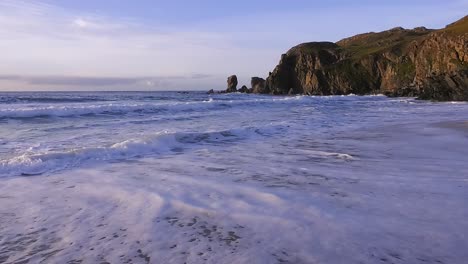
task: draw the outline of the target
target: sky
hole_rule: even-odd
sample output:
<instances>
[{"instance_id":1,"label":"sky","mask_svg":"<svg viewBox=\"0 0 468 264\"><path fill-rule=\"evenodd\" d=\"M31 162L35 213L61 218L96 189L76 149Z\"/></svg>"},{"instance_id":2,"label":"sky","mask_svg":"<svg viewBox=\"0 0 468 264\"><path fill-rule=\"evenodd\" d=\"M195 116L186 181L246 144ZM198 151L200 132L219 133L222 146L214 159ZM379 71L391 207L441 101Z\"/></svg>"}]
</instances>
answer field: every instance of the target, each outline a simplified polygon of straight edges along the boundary
<instances>
[{"instance_id":1,"label":"sky","mask_svg":"<svg viewBox=\"0 0 468 264\"><path fill-rule=\"evenodd\" d=\"M394 0L390 1L366 0L319 0L243 0L231 1L209 0L174 0L170 1L154 0L121 1L117 0L45 0L39 1L17 0L0 0L0 91L63 90L67 91L116 90L220 90L225 88L227 76L235 74L239 77L240 85L249 85L252 76L266 77L279 61L280 56L290 48L303 42L318 41L335 41L360 33L385 30L398 26L409 28L424 26L431 28L440 28L466 15L468 0Z\"/></svg>"}]
</instances>

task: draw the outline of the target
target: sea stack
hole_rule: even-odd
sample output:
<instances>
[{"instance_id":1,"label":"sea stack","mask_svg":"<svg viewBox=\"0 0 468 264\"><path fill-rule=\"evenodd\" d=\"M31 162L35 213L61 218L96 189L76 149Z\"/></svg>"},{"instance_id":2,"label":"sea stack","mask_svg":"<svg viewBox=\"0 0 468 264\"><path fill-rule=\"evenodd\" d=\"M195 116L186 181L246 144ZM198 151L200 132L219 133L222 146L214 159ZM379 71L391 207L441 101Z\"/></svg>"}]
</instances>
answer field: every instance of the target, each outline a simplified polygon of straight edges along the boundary
<instances>
[{"instance_id":1,"label":"sea stack","mask_svg":"<svg viewBox=\"0 0 468 264\"><path fill-rule=\"evenodd\" d=\"M268 91L265 84L266 84L265 79L258 77L252 77L251 82L251 86L254 94L255 93L261 94L268 93Z\"/></svg>"},{"instance_id":2,"label":"sea stack","mask_svg":"<svg viewBox=\"0 0 468 264\"><path fill-rule=\"evenodd\" d=\"M238 80L236 75L231 75L233 76L228 77L227 82L227 88L226 93L233 93L237 92L237 90Z\"/></svg>"}]
</instances>

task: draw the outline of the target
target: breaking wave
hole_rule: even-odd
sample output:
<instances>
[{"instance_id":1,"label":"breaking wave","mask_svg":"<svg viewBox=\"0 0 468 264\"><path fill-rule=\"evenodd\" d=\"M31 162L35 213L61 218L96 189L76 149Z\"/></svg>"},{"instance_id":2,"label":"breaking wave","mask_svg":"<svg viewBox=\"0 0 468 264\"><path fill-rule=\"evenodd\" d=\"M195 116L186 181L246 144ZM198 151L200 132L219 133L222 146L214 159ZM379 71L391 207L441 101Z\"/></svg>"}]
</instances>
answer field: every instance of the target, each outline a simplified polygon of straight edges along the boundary
<instances>
[{"instance_id":1,"label":"breaking wave","mask_svg":"<svg viewBox=\"0 0 468 264\"><path fill-rule=\"evenodd\" d=\"M163 131L147 137L130 139L110 145L98 147L90 147L71 149L62 151L30 152L5 160L0 160L0 176L14 176L21 175L25 176L38 175L48 172L61 170L73 167L78 167L84 163L91 162L123 160L161 154L167 154L191 148L199 144L218 144L236 141L254 137L266 136L282 128L282 126L269 126L271 127L256 128L252 127L219 131L214 131L198 133Z\"/></svg>"}]
</instances>

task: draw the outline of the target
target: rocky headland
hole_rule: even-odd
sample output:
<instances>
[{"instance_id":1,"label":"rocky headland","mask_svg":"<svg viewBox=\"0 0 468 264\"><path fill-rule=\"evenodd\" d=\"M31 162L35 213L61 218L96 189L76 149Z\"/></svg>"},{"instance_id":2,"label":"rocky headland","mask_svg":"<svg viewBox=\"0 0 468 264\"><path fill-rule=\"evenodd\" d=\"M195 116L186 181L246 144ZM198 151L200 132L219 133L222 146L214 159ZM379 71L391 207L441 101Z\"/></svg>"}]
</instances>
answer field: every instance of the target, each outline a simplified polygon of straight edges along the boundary
<instances>
[{"instance_id":1,"label":"rocky headland","mask_svg":"<svg viewBox=\"0 0 468 264\"><path fill-rule=\"evenodd\" d=\"M279 63L266 79L258 77L252 77L251 88L243 87L239 92L277 95L298 94L314 95L383 94L390 96L410 96L422 99L444 101L468 101L468 15L460 20L440 30L434 30L421 27L412 29L396 28L377 33L372 32L358 35L335 42L313 42L301 44L290 49L287 53L282 55ZM237 79L235 75L228 78L228 88L225 92L237 92Z\"/></svg>"}]
</instances>

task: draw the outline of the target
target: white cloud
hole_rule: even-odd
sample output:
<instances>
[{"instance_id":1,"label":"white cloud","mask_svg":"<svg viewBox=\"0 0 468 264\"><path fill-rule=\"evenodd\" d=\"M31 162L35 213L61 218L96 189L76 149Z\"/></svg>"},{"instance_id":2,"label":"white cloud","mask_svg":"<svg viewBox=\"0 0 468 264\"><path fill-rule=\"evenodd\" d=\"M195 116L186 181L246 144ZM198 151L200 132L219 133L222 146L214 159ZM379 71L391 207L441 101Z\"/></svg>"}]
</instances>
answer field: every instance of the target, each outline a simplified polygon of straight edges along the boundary
<instances>
[{"instance_id":1,"label":"white cloud","mask_svg":"<svg viewBox=\"0 0 468 264\"><path fill-rule=\"evenodd\" d=\"M89 27L90 23L80 18L78 18L73 21L73 23L74 25L80 28L84 28Z\"/></svg>"}]
</instances>

